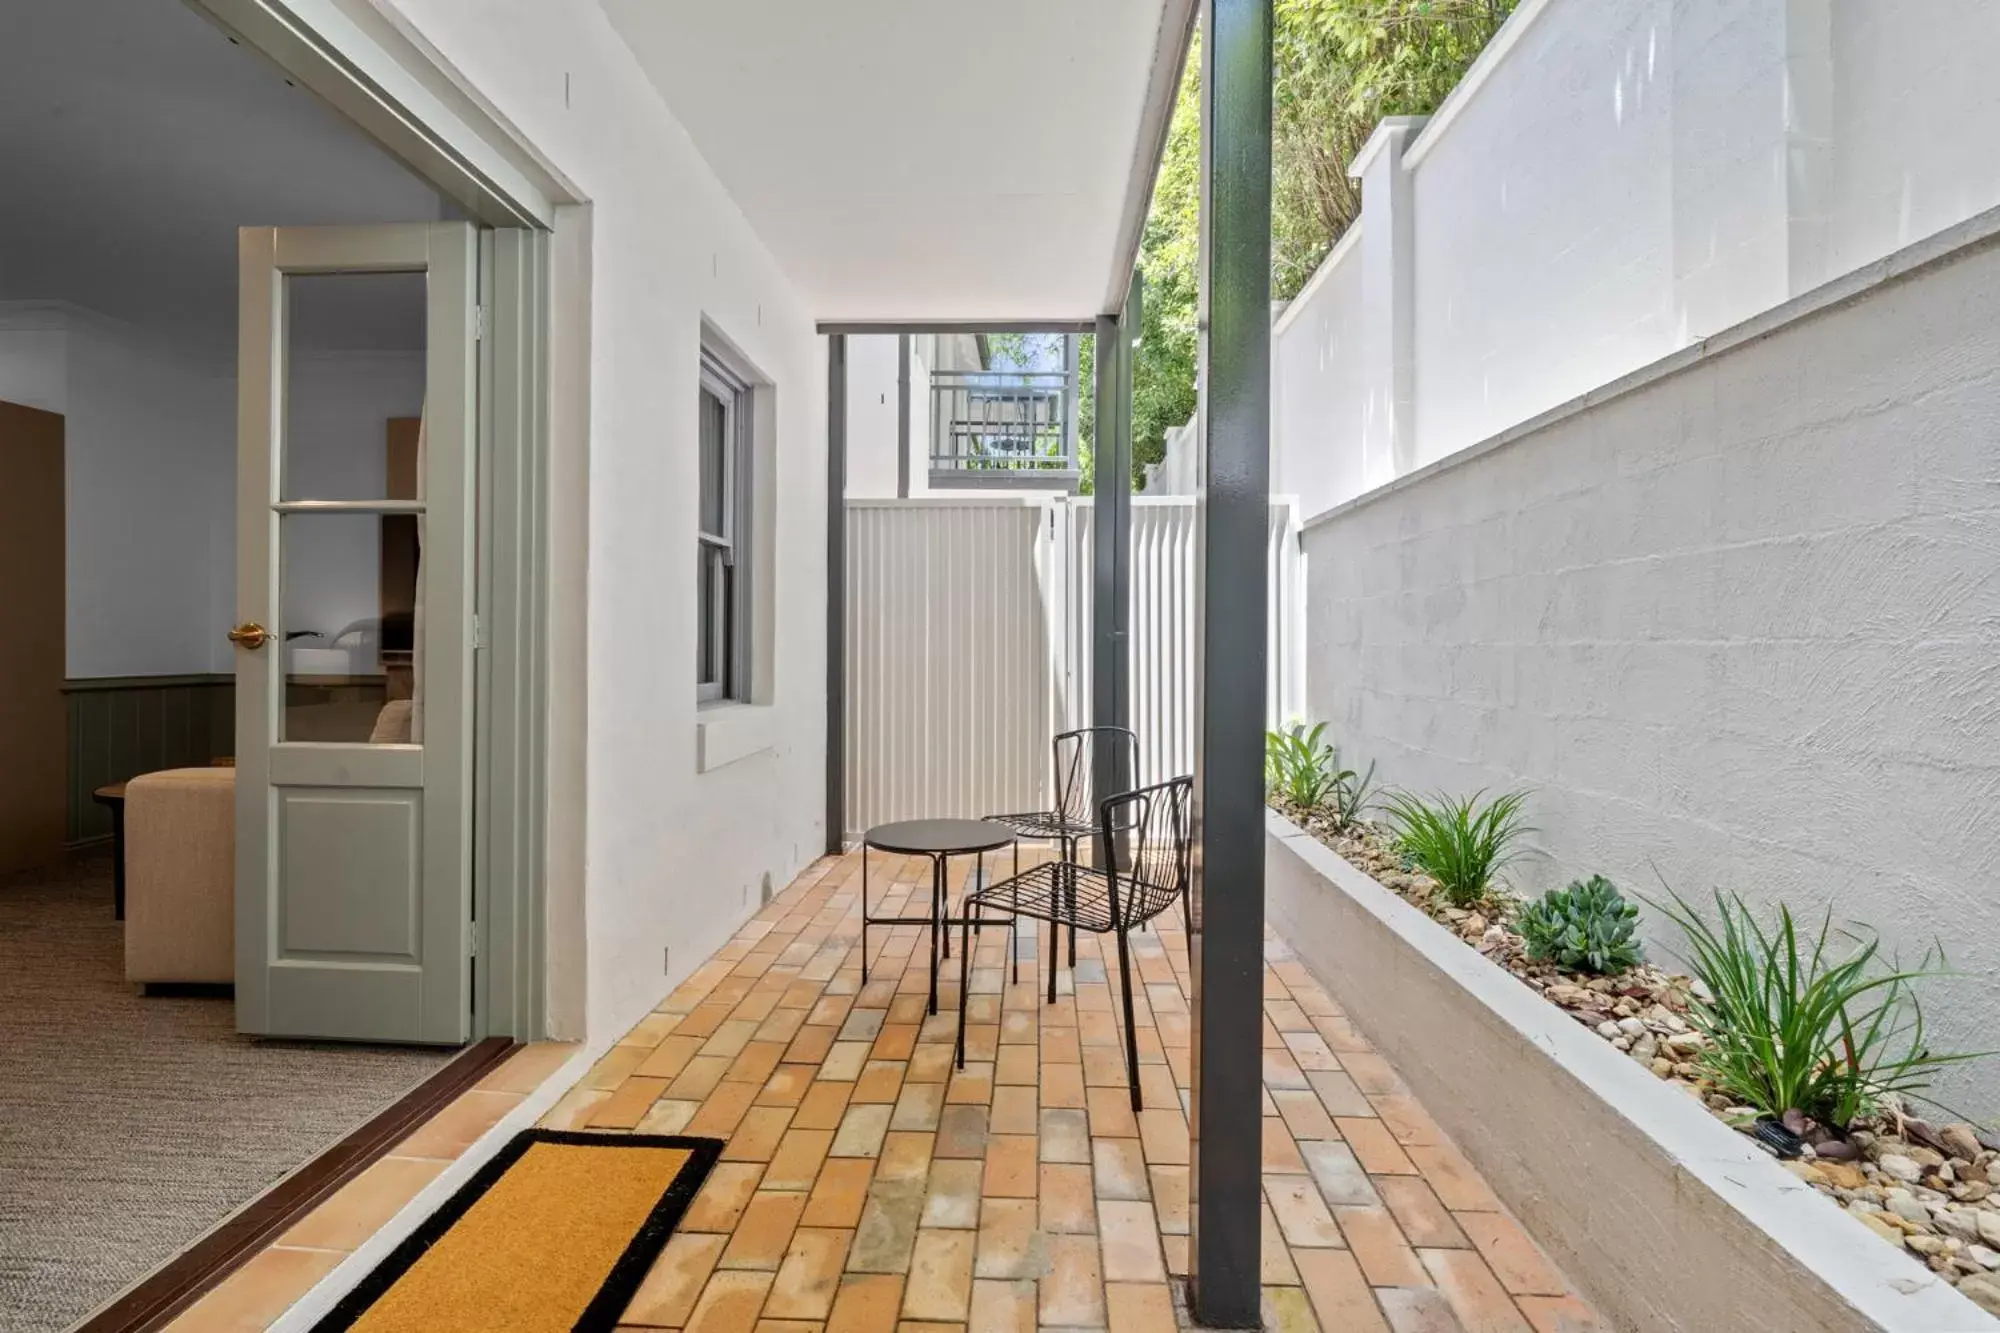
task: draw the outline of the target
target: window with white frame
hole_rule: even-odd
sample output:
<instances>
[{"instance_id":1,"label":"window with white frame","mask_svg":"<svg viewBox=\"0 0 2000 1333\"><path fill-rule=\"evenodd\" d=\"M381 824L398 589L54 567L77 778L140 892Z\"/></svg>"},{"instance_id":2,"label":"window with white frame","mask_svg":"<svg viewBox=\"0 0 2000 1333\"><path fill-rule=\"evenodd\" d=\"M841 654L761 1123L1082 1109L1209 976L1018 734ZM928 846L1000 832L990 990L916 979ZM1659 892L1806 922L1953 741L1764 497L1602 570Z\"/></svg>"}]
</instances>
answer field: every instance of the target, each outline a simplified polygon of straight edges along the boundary
<instances>
[{"instance_id":1,"label":"window with white frame","mask_svg":"<svg viewBox=\"0 0 2000 1333\"><path fill-rule=\"evenodd\" d=\"M713 356L704 351L700 379L699 453L697 691L699 702L749 699L750 494L750 387Z\"/></svg>"}]
</instances>

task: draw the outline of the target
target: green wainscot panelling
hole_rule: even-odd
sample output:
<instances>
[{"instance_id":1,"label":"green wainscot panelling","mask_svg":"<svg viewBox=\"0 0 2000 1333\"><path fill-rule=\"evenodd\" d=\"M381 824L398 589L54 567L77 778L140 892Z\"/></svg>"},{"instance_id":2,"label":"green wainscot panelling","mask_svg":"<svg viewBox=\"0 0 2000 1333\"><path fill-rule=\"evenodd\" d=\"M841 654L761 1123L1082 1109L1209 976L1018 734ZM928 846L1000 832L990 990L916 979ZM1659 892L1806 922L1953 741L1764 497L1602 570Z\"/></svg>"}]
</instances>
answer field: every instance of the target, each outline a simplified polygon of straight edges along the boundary
<instances>
[{"instance_id":1,"label":"green wainscot panelling","mask_svg":"<svg viewBox=\"0 0 2000 1333\"><path fill-rule=\"evenodd\" d=\"M204 765L234 754L234 679L226 674L71 679L65 685L68 750L67 840L73 845L111 836L109 810L91 800L95 788L161 769Z\"/></svg>"}]
</instances>

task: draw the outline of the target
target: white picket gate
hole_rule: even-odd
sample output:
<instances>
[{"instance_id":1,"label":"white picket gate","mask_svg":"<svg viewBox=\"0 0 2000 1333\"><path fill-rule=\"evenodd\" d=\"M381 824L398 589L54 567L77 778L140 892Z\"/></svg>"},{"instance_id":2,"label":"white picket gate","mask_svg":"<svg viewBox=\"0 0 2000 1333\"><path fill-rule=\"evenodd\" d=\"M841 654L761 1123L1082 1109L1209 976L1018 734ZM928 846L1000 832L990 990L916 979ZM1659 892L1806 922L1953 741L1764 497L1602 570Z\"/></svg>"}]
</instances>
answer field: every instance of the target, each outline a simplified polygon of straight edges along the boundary
<instances>
[{"instance_id":1,"label":"white picket gate","mask_svg":"<svg viewBox=\"0 0 2000 1333\"><path fill-rule=\"evenodd\" d=\"M850 838L874 824L896 819L1034 809L1049 803L1051 735L1090 721L1092 501L1088 498L930 498L848 501L846 812ZM1132 503L1130 694L1132 724L1140 739L1142 781L1194 769L1195 504L1191 497L1135 497ZM1295 506L1281 499L1272 505L1269 548L1271 588L1268 711L1273 723L1293 716L1302 696L1302 586Z\"/></svg>"}]
</instances>

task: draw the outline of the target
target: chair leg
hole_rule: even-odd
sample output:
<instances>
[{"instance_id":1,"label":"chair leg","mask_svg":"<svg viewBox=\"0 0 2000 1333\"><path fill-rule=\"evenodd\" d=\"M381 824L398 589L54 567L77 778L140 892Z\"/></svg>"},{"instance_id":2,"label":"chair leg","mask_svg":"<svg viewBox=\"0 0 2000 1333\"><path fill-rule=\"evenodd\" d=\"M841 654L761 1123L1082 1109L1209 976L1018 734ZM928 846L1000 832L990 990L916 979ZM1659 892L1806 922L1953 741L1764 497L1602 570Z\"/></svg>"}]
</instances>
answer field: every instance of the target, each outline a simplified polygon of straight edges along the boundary
<instances>
[{"instance_id":1,"label":"chair leg","mask_svg":"<svg viewBox=\"0 0 2000 1333\"><path fill-rule=\"evenodd\" d=\"M1019 980L1018 955L1018 924L1019 920L1018 901L1018 877L1020 873L1019 854L1019 844L1017 839L1014 845L1014 878L1010 883L1011 904L1009 949L1010 953L1011 981L1017 985Z\"/></svg>"},{"instance_id":2,"label":"chair leg","mask_svg":"<svg viewBox=\"0 0 2000 1333\"><path fill-rule=\"evenodd\" d=\"M964 918L960 957L960 990L955 1055L956 1067L961 1070L965 1067L965 1040L966 1016L969 1005L969 963L972 950L972 936L971 915L968 910Z\"/></svg>"},{"instance_id":3,"label":"chair leg","mask_svg":"<svg viewBox=\"0 0 2000 1333\"><path fill-rule=\"evenodd\" d=\"M1180 905L1183 918L1185 941L1191 945L1192 939L1191 908L1188 890L1184 885L1180 892Z\"/></svg>"},{"instance_id":4,"label":"chair leg","mask_svg":"<svg viewBox=\"0 0 2000 1333\"><path fill-rule=\"evenodd\" d=\"M934 918L940 922L949 915L949 863L947 858L940 856L937 861L937 873L934 879ZM949 930L947 925L941 931L943 958L948 961L951 957Z\"/></svg>"},{"instance_id":5,"label":"chair leg","mask_svg":"<svg viewBox=\"0 0 2000 1333\"><path fill-rule=\"evenodd\" d=\"M1060 959L1059 947L1061 934L1059 923L1056 919L1057 911L1052 911L1046 923L1049 931L1049 946L1047 1000L1048 1004L1055 1004L1057 996L1056 974ZM1052 895L1059 897L1059 890L1051 888ZM1058 907L1059 903L1052 902L1052 907Z\"/></svg>"},{"instance_id":6,"label":"chair leg","mask_svg":"<svg viewBox=\"0 0 2000 1333\"><path fill-rule=\"evenodd\" d=\"M1118 956L1123 996L1129 1083L1132 1109L1137 1112L1143 1109L1139 1077L1134 1006L1126 933L1124 929L1116 929Z\"/></svg>"},{"instance_id":7,"label":"chair leg","mask_svg":"<svg viewBox=\"0 0 2000 1333\"><path fill-rule=\"evenodd\" d=\"M1070 919L1068 948L1070 969L1074 972L1077 964L1077 927L1075 923L1076 909L1076 883L1074 870L1070 870L1068 877L1067 905ZM1070 860L1074 862L1077 848L1073 845Z\"/></svg>"}]
</instances>

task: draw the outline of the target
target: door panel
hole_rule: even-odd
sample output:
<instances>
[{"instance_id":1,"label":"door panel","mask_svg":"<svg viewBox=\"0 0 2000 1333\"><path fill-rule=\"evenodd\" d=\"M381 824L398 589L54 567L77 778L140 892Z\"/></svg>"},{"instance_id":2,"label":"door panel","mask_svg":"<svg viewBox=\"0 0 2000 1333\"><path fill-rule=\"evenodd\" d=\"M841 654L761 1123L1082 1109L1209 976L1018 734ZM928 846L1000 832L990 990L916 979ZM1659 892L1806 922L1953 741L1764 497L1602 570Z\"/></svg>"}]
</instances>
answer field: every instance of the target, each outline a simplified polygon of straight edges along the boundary
<instances>
[{"instance_id":1,"label":"door panel","mask_svg":"<svg viewBox=\"0 0 2000 1333\"><path fill-rule=\"evenodd\" d=\"M453 223L358 228L246 229L240 239L238 713L237 1007L239 1030L262 1035L455 1044L470 1036L472 596L476 246L470 225ZM383 444L392 421L418 422L395 477ZM411 543L413 559L386 569L384 551Z\"/></svg>"}]
</instances>

